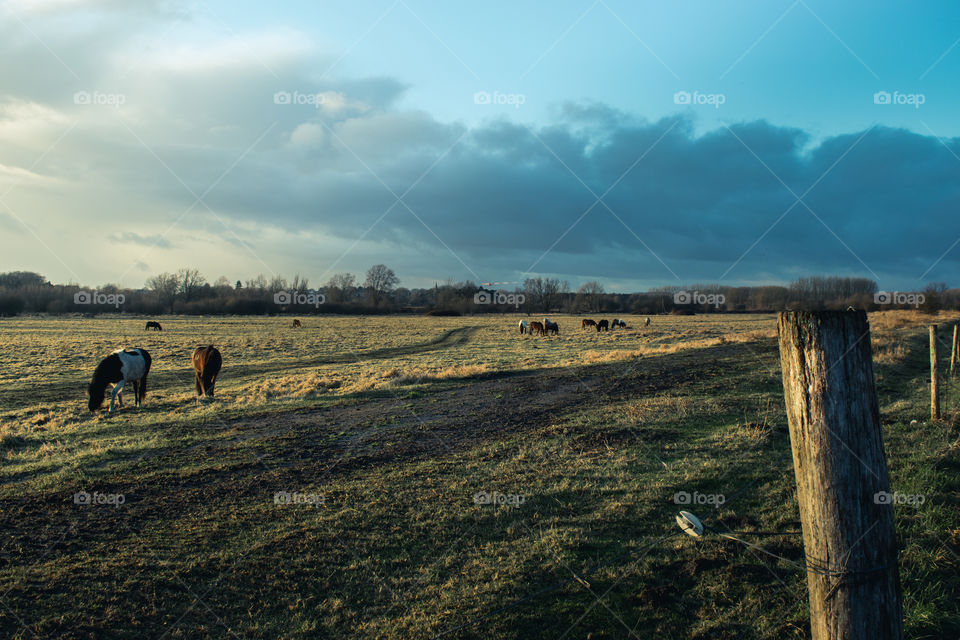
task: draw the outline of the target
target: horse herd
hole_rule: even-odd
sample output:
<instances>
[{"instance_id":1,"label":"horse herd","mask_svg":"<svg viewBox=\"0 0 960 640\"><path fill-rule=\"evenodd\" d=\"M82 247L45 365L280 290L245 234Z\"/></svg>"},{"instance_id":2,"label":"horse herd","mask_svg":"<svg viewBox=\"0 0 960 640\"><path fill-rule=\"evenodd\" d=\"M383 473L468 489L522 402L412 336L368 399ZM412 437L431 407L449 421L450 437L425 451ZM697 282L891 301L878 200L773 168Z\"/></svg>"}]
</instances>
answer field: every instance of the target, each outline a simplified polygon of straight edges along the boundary
<instances>
[{"instance_id":1,"label":"horse herd","mask_svg":"<svg viewBox=\"0 0 960 640\"><path fill-rule=\"evenodd\" d=\"M122 393L126 383L132 383L135 399L135 406L139 407L145 398L147 378L152 362L150 354L143 348L117 349L100 362L87 389L90 411L95 412L102 406L108 385L113 384L108 414L112 412L116 403L123 407ZM198 398L213 397L216 378L222 366L222 354L212 345L198 347L193 353L191 359L195 375L195 385ZM551 334L559 336L559 325L545 317L542 322L521 320L519 324L520 334L546 336ZM599 332L619 327L625 329L629 326L621 319L614 319L611 324L605 319L600 320L582 319L581 329L593 327ZM154 321L147 321L144 330L162 331L161 323ZM293 328L302 328L302 323L298 318L292 321ZM644 325L649 327L651 320L647 317Z\"/></svg>"},{"instance_id":2,"label":"horse herd","mask_svg":"<svg viewBox=\"0 0 960 640\"><path fill-rule=\"evenodd\" d=\"M122 409L123 405L122 393L126 383L132 383L135 399L135 406L140 407L146 395L147 377L153 360L146 350L141 348L118 349L102 360L96 368L91 382L87 390L89 397L89 408L92 413L101 407L105 397L107 384L114 384L108 413L112 413L116 402ZM222 357L219 351L212 345L198 347L193 353L191 359L195 375L195 384L199 402L199 397L213 397L216 378L222 366Z\"/></svg>"},{"instance_id":3,"label":"horse herd","mask_svg":"<svg viewBox=\"0 0 960 640\"><path fill-rule=\"evenodd\" d=\"M538 321L532 321L528 323L526 320L519 321L519 331L521 335L525 334L545 336L550 334L559 335L559 327L557 323L551 322L548 318L544 318L542 323ZM585 329L591 327L595 328L597 332L608 331L612 328L620 327L627 330L628 326L625 321L618 319L613 319L612 323L605 319L597 321L590 319L582 319L581 324L581 329ZM648 317L644 321L644 326L649 326L652 320Z\"/></svg>"}]
</instances>

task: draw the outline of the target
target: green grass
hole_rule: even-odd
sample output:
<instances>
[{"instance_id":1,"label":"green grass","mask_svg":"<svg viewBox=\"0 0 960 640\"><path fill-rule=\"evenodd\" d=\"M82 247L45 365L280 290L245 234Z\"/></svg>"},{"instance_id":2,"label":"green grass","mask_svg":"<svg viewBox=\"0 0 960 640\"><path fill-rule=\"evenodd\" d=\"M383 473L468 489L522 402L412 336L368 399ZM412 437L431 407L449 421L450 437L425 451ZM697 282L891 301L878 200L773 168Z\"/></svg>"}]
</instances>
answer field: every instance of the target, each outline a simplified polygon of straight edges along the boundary
<instances>
[{"instance_id":1,"label":"green grass","mask_svg":"<svg viewBox=\"0 0 960 640\"><path fill-rule=\"evenodd\" d=\"M365 319L367 333L346 347L329 337L358 320L342 319L330 331L309 327L299 336L256 320L229 320L214 337L230 353L215 403L196 407L173 361L158 360L157 381L144 408L92 419L82 411L82 388L93 354L60 372L76 398L54 385L28 398L29 380L8 373L2 412L0 627L5 638L134 638L429 638L449 630L452 638L725 638L808 638L805 579L793 567L716 536L689 538L674 524L676 491L726 495L723 507L687 506L720 531L794 531L800 529L777 354L770 315L735 318L654 318L656 332L600 336L571 330L575 319L561 319L562 339L520 339L511 318L417 319L417 336L404 335L414 319ZM943 422L928 421L926 333L910 324L876 329L878 390L892 490L926 496L922 506L895 506L907 633L910 638L960 637L960 454L957 447L960 399L956 383L946 386ZM63 320L29 319L2 334L17 347L0 356L25 371L24 352L50 350ZM258 366L284 377L287 389L324 377L343 383L319 393L259 395ZM188 349L193 319L163 319L165 347L172 355ZM796 562L803 558L799 535L759 538L763 548ZM77 320L69 328L106 344L118 320ZM306 367L286 373L274 367L297 355L267 348L284 340L301 340ZM124 494L121 507L74 505L76 491ZM525 496L520 507L474 504L478 490ZM276 491L322 495L324 505L274 504ZM473 326L465 338L424 346L453 330Z\"/></svg>"}]
</instances>

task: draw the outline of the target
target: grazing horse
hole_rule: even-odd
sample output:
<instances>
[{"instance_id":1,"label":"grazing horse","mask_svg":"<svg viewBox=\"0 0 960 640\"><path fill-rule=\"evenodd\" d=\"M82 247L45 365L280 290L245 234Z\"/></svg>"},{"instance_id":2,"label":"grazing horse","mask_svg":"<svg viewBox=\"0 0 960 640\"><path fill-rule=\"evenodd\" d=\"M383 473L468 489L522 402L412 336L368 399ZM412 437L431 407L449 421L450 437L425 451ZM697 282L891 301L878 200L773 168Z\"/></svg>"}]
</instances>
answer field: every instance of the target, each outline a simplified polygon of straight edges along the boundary
<instances>
[{"instance_id":1,"label":"grazing horse","mask_svg":"<svg viewBox=\"0 0 960 640\"><path fill-rule=\"evenodd\" d=\"M596 325L597 332L604 331L609 331L609 322L605 319L601 319Z\"/></svg>"},{"instance_id":2,"label":"grazing horse","mask_svg":"<svg viewBox=\"0 0 960 640\"><path fill-rule=\"evenodd\" d=\"M162 331L162 328L159 322L153 321L147 321L145 326L145 330L153 329L156 331Z\"/></svg>"},{"instance_id":3,"label":"grazing horse","mask_svg":"<svg viewBox=\"0 0 960 640\"><path fill-rule=\"evenodd\" d=\"M300 320L298 319L294 319L292 325L293 328L302 328L302 324Z\"/></svg>"},{"instance_id":4,"label":"grazing horse","mask_svg":"<svg viewBox=\"0 0 960 640\"><path fill-rule=\"evenodd\" d=\"M107 384L114 384L108 413L112 412L115 403L119 398L119 406L123 408L122 392L126 382L132 382L135 396L135 406L140 407L145 397L147 377L151 364L151 357L145 349L120 349L113 352L101 361L94 372L92 380L88 388L90 412L94 412L100 408L103 402Z\"/></svg>"},{"instance_id":5,"label":"grazing horse","mask_svg":"<svg viewBox=\"0 0 960 640\"><path fill-rule=\"evenodd\" d=\"M559 336L559 328L558 324L545 319L544 327L547 334L552 333Z\"/></svg>"},{"instance_id":6,"label":"grazing horse","mask_svg":"<svg viewBox=\"0 0 960 640\"><path fill-rule=\"evenodd\" d=\"M525 334L527 331L527 323L525 320L521 320L520 322L519 320L519 331L521 335Z\"/></svg>"},{"instance_id":7,"label":"grazing horse","mask_svg":"<svg viewBox=\"0 0 960 640\"><path fill-rule=\"evenodd\" d=\"M220 352L212 345L204 347L199 347L192 353L192 361L195 372L195 384L198 397L213 397L216 378L222 366L222 358Z\"/></svg>"},{"instance_id":8,"label":"grazing horse","mask_svg":"<svg viewBox=\"0 0 960 640\"><path fill-rule=\"evenodd\" d=\"M651 325L651 321L650 317L646 317L644 325L647 326Z\"/></svg>"},{"instance_id":9,"label":"grazing horse","mask_svg":"<svg viewBox=\"0 0 960 640\"><path fill-rule=\"evenodd\" d=\"M531 321L529 325L528 333L531 335L537 334L535 335L545 336L546 334L544 326L541 322L537 321Z\"/></svg>"},{"instance_id":10,"label":"grazing horse","mask_svg":"<svg viewBox=\"0 0 960 640\"><path fill-rule=\"evenodd\" d=\"M583 319L581 325L581 329L583 329L589 327L594 327L596 326L596 322L594 320L590 319Z\"/></svg>"}]
</instances>

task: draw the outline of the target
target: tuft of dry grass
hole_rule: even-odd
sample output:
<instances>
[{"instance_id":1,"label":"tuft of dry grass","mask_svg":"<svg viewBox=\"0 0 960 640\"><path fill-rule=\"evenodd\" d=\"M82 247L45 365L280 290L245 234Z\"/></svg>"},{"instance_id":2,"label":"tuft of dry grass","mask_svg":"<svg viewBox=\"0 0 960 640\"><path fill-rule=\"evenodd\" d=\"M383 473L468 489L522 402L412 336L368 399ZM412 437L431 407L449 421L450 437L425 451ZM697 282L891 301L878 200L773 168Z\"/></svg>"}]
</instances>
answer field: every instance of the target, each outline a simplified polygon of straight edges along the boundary
<instances>
[{"instance_id":1,"label":"tuft of dry grass","mask_svg":"<svg viewBox=\"0 0 960 640\"><path fill-rule=\"evenodd\" d=\"M292 398L303 399L316 397L329 391L341 387L341 382L330 377L313 373L306 376L298 375L289 375L280 377L270 378L260 383L245 387L241 393L235 397L234 402L241 404L260 403L276 398Z\"/></svg>"},{"instance_id":2,"label":"tuft of dry grass","mask_svg":"<svg viewBox=\"0 0 960 640\"><path fill-rule=\"evenodd\" d=\"M879 337L873 340L874 361L880 364L889 365L893 365L903 362L909 354L909 350L901 340L884 337Z\"/></svg>"},{"instance_id":3,"label":"tuft of dry grass","mask_svg":"<svg viewBox=\"0 0 960 640\"><path fill-rule=\"evenodd\" d=\"M489 366L485 364L477 365L456 365L438 369L415 368L393 378L390 382L395 385L403 385L434 381L454 379L467 379L474 378L489 370Z\"/></svg>"}]
</instances>

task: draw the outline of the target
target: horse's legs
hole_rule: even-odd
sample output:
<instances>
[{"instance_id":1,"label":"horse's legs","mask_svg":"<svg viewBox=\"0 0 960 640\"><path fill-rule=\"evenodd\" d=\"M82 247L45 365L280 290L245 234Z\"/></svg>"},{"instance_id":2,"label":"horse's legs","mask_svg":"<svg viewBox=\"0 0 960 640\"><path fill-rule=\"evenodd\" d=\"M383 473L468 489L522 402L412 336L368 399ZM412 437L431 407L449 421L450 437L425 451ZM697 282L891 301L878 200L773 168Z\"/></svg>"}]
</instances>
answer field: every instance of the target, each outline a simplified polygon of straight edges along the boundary
<instances>
[{"instance_id":1,"label":"horse's legs","mask_svg":"<svg viewBox=\"0 0 960 640\"><path fill-rule=\"evenodd\" d=\"M124 385L124 381L122 380L114 385L111 396L111 401L108 413L112 412L115 403L119 398L119 405L122 409L123 405L122 396L122 390Z\"/></svg>"},{"instance_id":2,"label":"horse's legs","mask_svg":"<svg viewBox=\"0 0 960 640\"><path fill-rule=\"evenodd\" d=\"M139 380L134 380L133 385L135 400L135 407L140 407L140 384Z\"/></svg>"},{"instance_id":3,"label":"horse's legs","mask_svg":"<svg viewBox=\"0 0 960 640\"><path fill-rule=\"evenodd\" d=\"M195 384L196 390L198 397L203 395L203 390L201 378L201 374L198 370L195 374Z\"/></svg>"}]
</instances>

